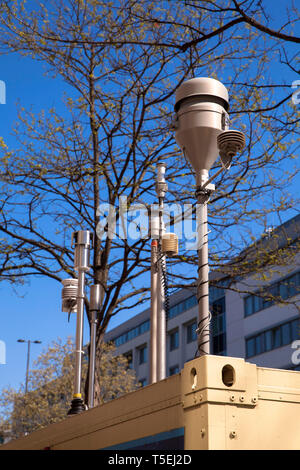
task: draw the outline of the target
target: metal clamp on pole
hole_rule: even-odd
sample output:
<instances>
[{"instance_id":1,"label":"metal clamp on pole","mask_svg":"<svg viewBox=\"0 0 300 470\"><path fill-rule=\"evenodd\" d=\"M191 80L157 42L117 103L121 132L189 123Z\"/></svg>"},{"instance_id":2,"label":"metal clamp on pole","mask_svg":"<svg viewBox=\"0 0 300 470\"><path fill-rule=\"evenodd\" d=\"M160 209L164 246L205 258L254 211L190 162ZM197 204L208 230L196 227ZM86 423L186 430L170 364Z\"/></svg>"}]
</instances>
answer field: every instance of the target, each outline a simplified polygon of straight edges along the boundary
<instances>
[{"instance_id":1,"label":"metal clamp on pole","mask_svg":"<svg viewBox=\"0 0 300 470\"><path fill-rule=\"evenodd\" d=\"M83 319L84 311L85 289L85 273L90 269L89 262L90 248L92 247L93 235L88 231L79 231L72 234L72 244L75 243L74 263L74 267L78 272L77 310L76 335L75 360L75 374L73 399L71 403L71 409L69 410L68 415L78 414L86 409L82 399L81 390L82 355L83 353Z\"/></svg>"}]
</instances>

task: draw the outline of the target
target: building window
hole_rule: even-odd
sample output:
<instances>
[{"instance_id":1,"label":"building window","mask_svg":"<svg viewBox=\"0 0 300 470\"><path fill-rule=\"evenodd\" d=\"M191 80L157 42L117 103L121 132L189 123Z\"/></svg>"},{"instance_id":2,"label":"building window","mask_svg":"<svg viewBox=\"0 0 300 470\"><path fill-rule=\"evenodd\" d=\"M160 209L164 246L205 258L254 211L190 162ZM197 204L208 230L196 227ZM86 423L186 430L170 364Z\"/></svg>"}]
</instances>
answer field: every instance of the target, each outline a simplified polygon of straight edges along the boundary
<instances>
[{"instance_id":1,"label":"building window","mask_svg":"<svg viewBox=\"0 0 300 470\"><path fill-rule=\"evenodd\" d=\"M177 304L169 308L168 318L170 319L180 314L196 305L197 305L197 299L195 295L194 295L185 299Z\"/></svg>"},{"instance_id":2,"label":"building window","mask_svg":"<svg viewBox=\"0 0 300 470\"><path fill-rule=\"evenodd\" d=\"M133 367L133 356L132 351L130 351L124 354L125 358L126 357L128 365L126 366L130 369L134 368Z\"/></svg>"},{"instance_id":3,"label":"building window","mask_svg":"<svg viewBox=\"0 0 300 470\"><path fill-rule=\"evenodd\" d=\"M226 337L225 333L222 333L222 334L215 336L213 336L212 340L213 354L218 355L225 355L226 353Z\"/></svg>"},{"instance_id":4,"label":"building window","mask_svg":"<svg viewBox=\"0 0 300 470\"><path fill-rule=\"evenodd\" d=\"M139 362L139 365L143 364L147 362L147 346L145 346L138 349Z\"/></svg>"},{"instance_id":5,"label":"building window","mask_svg":"<svg viewBox=\"0 0 300 470\"><path fill-rule=\"evenodd\" d=\"M214 301L223 297L225 297L225 293L224 288L220 287L210 286L209 289L209 297L211 302L215 302ZM226 284L228 283L223 281L222 284L224 285L228 285Z\"/></svg>"},{"instance_id":6,"label":"building window","mask_svg":"<svg viewBox=\"0 0 300 470\"><path fill-rule=\"evenodd\" d=\"M226 355L226 330L225 307L225 296L213 302L210 306L210 308L212 315L211 325L210 327L211 337L211 341L213 354L220 355Z\"/></svg>"},{"instance_id":7,"label":"building window","mask_svg":"<svg viewBox=\"0 0 300 470\"><path fill-rule=\"evenodd\" d=\"M133 328L129 330L112 340L115 343L116 347L117 347L123 344L148 331L149 331L150 327L150 320L147 320Z\"/></svg>"},{"instance_id":8,"label":"building window","mask_svg":"<svg viewBox=\"0 0 300 470\"><path fill-rule=\"evenodd\" d=\"M299 293L300 283L300 271L292 275L278 281L269 286L267 286L261 291L261 296L259 296L258 292L250 295L244 298L244 313L246 317L255 313L261 310L268 308L276 302L280 301L280 299L285 300L296 295Z\"/></svg>"},{"instance_id":9,"label":"building window","mask_svg":"<svg viewBox=\"0 0 300 470\"><path fill-rule=\"evenodd\" d=\"M197 322L195 321L192 322L194 323L190 323L186 328L187 334L187 343L190 343L197 340L197 335L196 331L197 327Z\"/></svg>"},{"instance_id":10,"label":"building window","mask_svg":"<svg viewBox=\"0 0 300 470\"><path fill-rule=\"evenodd\" d=\"M179 348L179 332L180 331L176 330L170 333L169 334L169 350L172 351Z\"/></svg>"},{"instance_id":11,"label":"building window","mask_svg":"<svg viewBox=\"0 0 300 470\"><path fill-rule=\"evenodd\" d=\"M169 368L169 376L175 375L175 374L179 373L179 367L180 366L176 365Z\"/></svg>"},{"instance_id":12,"label":"building window","mask_svg":"<svg viewBox=\"0 0 300 470\"><path fill-rule=\"evenodd\" d=\"M174 317L190 309L198 304L196 295L193 294L192 296L188 297L187 298L172 306L169 310L168 317L169 319ZM212 286L209 289L209 293L211 300L215 300L221 297L224 297L224 289L220 287L216 287ZM225 284L224 281L223 284Z\"/></svg>"},{"instance_id":13,"label":"building window","mask_svg":"<svg viewBox=\"0 0 300 470\"><path fill-rule=\"evenodd\" d=\"M298 318L293 320L264 331L250 338L246 338L246 358L252 357L262 353L267 352L291 343L295 340L299 338L299 333L300 321Z\"/></svg>"},{"instance_id":14,"label":"building window","mask_svg":"<svg viewBox=\"0 0 300 470\"><path fill-rule=\"evenodd\" d=\"M255 338L251 338L246 340L246 357L248 358L254 356L255 356L256 352L255 351Z\"/></svg>"}]
</instances>

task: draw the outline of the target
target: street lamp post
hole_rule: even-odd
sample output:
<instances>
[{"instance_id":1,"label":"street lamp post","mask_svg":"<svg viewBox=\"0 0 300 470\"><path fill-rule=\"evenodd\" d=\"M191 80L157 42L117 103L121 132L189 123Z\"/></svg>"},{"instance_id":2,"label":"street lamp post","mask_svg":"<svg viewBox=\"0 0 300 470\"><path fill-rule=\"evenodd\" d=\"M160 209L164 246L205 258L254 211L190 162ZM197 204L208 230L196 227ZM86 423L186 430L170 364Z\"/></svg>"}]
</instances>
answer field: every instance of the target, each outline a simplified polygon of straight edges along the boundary
<instances>
[{"instance_id":1,"label":"street lamp post","mask_svg":"<svg viewBox=\"0 0 300 470\"><path fill-rule=\"evenodd\" d=\"M30 347L31 343L36 344L41 344L41 341L37 340L33 340L35 341L30 340L18 339L17 342L23 343L27 343L27 360L26 371L25 390L25 394L27 393L28 389L28 380L30 361Z\"/></svg>"},{"instance_id":2,"label":"street lamp post","mask_svg":"<svg viewBox=\"0 0 300 470\"><path fill-rule=\"evenodd\" d=\"M210 353L210 334L209 327L211 315L209 309L209 276L208 253L207 206L211 195L215 188L211 182L214 178L209 178L209 171L220 154L222 169L216 173L214 177L222 171L230 168L232 159L235 154L243 149L245 142L244 134L236 130L229 130L229 118L227 113L229 106L228 91L222 83L212 78L202 77L188 80L177 89L175 107L176 116L175 127L175 137L185 156L194 169L196 178L196 191L198 219L197 223L198 243L198 271L197 296L199 309L197 333L198 337L198 350L200 356Z\"/></svg>"}]
</instances>

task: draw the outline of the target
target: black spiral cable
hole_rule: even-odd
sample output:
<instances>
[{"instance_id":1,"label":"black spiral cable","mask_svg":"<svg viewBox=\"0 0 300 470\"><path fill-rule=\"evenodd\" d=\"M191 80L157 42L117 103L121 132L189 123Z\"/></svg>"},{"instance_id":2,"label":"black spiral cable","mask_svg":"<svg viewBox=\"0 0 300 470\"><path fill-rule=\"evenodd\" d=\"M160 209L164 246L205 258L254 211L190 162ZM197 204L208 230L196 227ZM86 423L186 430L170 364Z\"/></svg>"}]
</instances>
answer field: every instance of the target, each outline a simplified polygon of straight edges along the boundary
<instances>
[{"instance_id":1,"label":"black spiral cable","mask_svg":"<svg viewBox=\"0 0 300 470\"><path fill-rule=\"evenodd\" d=\"M212 321L212 313L208 307L208 313L205 317L198 321L196 332L198 338L197 339L198 343L195 355L196 358L199 352L200 357L201 356L206 354L206 350L203 349L206 344L210 342L210 325ZM199 304L202 297L209 295L209 287L208 290L208 294L201 296L199 292L202 284L208 283L208 280L203 280L203 278L200 278L200 273L202 269L205 265L198 265L197 274L198 272L197 293L197 297L198 307L199 309ZM206 233L207 238L208 233Z\"/></svg>"},{"instance_id":2,"label":"black spiral cable","mask_svg":"<svg viewBox=\"0 0 300 470\"><path fill-rule=\"evenodd\" d=\"M160 274L161 282L163 287L164 295L164 305L166 320L168 320L169 316L169 311L170 307L169 302L168 281L167 273L166 268L166 264L164 255L161 250L161 245L162 244L158 243L158 261L160 269Z\"/></svg>"},{"instance_id":3,"label":"black spiral cable","mask_svg":"<svg viewBox=\"0 0 300 470\"><path fill-rule=\"evenodd\" d=\"M208 342L209 342L209 327L212 319L212 315L210 311L209 311L207 316L198 322L196 331L197 335L199 338L203 338L204 334L208 332L208 339L198 344L197 347L195 354L195 359L198 355L198 353L203 356L206 352L202 349L204 345Z\"/></svg>"}]
</instances>

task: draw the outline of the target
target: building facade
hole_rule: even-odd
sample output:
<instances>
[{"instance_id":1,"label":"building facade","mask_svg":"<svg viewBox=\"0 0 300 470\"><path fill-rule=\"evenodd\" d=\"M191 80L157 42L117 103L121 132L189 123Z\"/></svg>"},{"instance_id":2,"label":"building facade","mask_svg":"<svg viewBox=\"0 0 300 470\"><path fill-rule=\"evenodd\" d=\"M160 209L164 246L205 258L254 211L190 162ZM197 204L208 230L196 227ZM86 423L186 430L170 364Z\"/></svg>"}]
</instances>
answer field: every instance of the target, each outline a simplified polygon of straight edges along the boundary
<instances>
[{"instance_id":1,"label":"building facade","mask_svg":"<svg viewBox=\"0 0 300 470\"><path fill-rule=\"evenodd\" d=\"M223 287L210 287L210 309L212 316L210 328L211 354L244 358L248 361L263 367L300 370L300 323L299 318L300 280L300 252L296 252L292 262L287 265L271 267L264 276L258 278L255 274L237 280L232 288L226 288L226 281ZM197 353L197 325L198 307L195 292L187 289L175 291L170 297L170 305L167 321L167 349L166 354L167 376L178 373L187 361L194 359ZM150 314L149 308L108 332L105 337L106 341L115 341L118 353L127 356L130 367L134 368L138 379L142 385L147 385L149 381ZM279 243L281 234L293 239L296 248L300 230L300 215L274 230L274 235ZM261 292L270 293L270 298L261 296Z\"/></svg>"}]
</instances>

